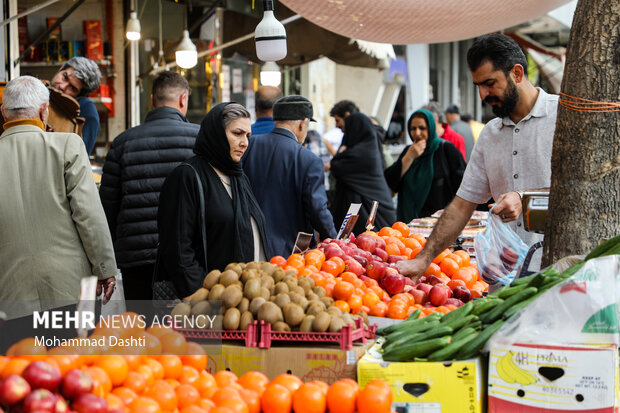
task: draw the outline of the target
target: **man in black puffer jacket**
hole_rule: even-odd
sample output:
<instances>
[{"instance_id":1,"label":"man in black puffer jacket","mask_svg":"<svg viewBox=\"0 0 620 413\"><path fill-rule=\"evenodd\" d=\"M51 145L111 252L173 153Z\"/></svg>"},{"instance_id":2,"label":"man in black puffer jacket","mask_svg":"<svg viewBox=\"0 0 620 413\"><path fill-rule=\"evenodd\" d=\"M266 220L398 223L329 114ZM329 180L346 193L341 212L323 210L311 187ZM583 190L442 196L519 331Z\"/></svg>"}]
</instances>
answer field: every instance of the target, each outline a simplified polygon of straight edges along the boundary
<instances>
[{"instance_id":1,"label":"man in black puffer jacket","mask_svg":"<svg viewBox=\"0 0 620 413\"><path fill-rule=\"evenodd\" d=\"M152 279L156 258L158 239L157 214L160 191L166 177L181 162L193 156L193 148L200 125L189 123L185 118L190 90L188 83L181 75L167 71L162 73L153 81L152 100L154 109L147 114L144 124L129 129L115 138L107 155L103 170L100 195L114 243L114 248L118 265L122 273L126 300L152 300Z\"/></svg>"}]
</instances>

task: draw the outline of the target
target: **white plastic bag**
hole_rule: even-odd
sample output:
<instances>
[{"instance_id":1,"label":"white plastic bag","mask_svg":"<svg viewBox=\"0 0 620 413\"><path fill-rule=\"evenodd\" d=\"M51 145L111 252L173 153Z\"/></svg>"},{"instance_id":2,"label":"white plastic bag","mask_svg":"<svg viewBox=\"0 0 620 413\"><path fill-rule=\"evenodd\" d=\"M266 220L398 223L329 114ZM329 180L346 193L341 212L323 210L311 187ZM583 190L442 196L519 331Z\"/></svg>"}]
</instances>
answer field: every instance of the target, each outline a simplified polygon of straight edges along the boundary
<instances>
[{"instance_id":1,"label":"white plastic bag","mask_svg":"<svg viewBox=\"0 0 620 413\"><path fill-rule=\"evenodd\" d=\"M590 260L576 273L570 278L550 289L512 317L491 337L486 346L487 350L496 345L510 345L516 343L533 343L553 345L596 344L620 344L620 338L618 322L618 300L620 296L620 255L614 255Z\"/></svg>"},{"instance_id":2,"label":"white plastic bag","mask_svg":"<svg viewBox=\"0 0 620 413\"><path fill-rule=\"evenodd\" d=\"M507 223L502 222L501 218L497 215L493 214L491 209L487 223L486 229L478 234L474 240L475 254L481 276L487 284L500 286L510 284L520 271L529 248L511 228Z\"/></svg>"}]
</instances>

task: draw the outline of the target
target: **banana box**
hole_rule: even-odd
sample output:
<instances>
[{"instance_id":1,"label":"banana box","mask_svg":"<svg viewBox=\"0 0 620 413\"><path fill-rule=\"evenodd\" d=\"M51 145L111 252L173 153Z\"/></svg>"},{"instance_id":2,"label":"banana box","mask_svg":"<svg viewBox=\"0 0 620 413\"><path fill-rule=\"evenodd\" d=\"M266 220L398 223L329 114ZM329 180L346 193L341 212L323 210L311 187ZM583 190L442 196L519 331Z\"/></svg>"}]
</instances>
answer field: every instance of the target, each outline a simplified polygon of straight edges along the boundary
<instances>
[{"instance_id":1,"label":"banana box","mask_svg":"<svg viewBox=\"0 0 620 413\"><path fill-rule=\"evenodd\" d=\"M575 411L594 413L618 413L619 364L618 355L618 347L614 345L553 346L532 344L514 344L512 345L494 345L490 351L488 382L488 395L489 413L546 413Z\"/></svg>"},{"instance_id":2,"label":"banana box","mask_svg":"<svg viewBox=\"0 0 620 413\"><path fill-rule=\"evenodd\" d=\"M469 360L449 362L385 362L378 351L380 347L375 344L359 361L357 367L357 378L361 388L373 379L382 378L390 385L393 391L393 398L392 411L399 413L478 413L483 412L484 393L485 389L483 382L486 370L482 366L482 361L480 357Z\"/></svg>"}]
</instances>

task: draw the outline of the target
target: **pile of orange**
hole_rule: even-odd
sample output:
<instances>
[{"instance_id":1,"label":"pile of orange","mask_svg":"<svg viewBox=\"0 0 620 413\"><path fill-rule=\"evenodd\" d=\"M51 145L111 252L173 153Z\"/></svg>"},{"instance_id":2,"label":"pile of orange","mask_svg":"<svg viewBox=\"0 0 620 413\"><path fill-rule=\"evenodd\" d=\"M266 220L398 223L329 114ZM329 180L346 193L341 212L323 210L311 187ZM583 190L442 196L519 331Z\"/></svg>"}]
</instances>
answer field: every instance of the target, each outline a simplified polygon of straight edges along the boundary
<instances>
[{"instance_id":1,"label":"pile of orange","mask_svg":"<svg viewBox=\"0 0 620 413\"><path fill-rule=\"evenodd\" d=\"M231 371L220 371L212 375L206 371L207 356L200 345L185 340L183 336L167 328L151 327L146 332L157 338L161 345L161 354L82 354L77 348L55 348L48 351L43 347L37 347L32 338L22 340L11 347L6 356L0 356L0 377L5 378L12 374L21 374L33 360L42 360L56 368L63 374L72 369L82 369L92 377L94 384L92 393L105 399L109 409L124 413L288 413L293 409L296 413L322 413L328 410L333 413L389 413L392 400L392 389L382 380L375 380L361 390L355 381L348 379L340 380L330 386L321 381L304 382L292 374L282 374L271 381L262 373L255 370L238 377ZM130 334L126 329L121 334Z\"/></svg>"},{"instance_id":2,"label":"pile of orange","mask_svg":"<svg viewBox=\"0 0 620 413\"><path fill-rule=\"evenodd\" d=\"M303 254L292 254L287 258L276 256L271 259L271 263L300 276L310 276L314 281L315 285L323 287L328 297L334 298L336 306L343 311L356 314L362 311L369 315L399 319L404 319L420 307L423 316L436 311L446 313L457 307L451 305L434 308L415 304L410 294L398 294L391 298L373 279L363 281L347 269L345 262L339 257L326 258L320 249L312 249ZM459 285L465 286L471 291L474 298L481 297L483 292L488 290L488 285L481 278L475 264L470 264L469 254L462 250L453 252L447 248L435 258L425 274L438 276L443 283L453 288ZM426 239L422 234L410 232L409 226L403 222L397 222L390 227L383 227L378 232L366 231L365 233L385 242L385 249L388 254L408 259L414 259L425 245ZM387 271L397 272L394 268Z\"/></svg>"}]
</instances>

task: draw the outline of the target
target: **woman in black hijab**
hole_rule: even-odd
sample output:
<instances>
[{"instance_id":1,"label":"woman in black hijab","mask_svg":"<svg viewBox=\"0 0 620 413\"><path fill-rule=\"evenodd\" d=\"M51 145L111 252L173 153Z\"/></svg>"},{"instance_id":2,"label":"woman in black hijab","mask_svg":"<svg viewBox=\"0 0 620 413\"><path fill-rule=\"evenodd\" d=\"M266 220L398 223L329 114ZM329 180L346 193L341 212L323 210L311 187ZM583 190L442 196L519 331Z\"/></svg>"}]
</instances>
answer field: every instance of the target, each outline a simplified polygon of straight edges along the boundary
<instances>
[{"instance_id":1,"label":"woman in black hijab","mask_svg":"<svg viewBox=\"0 0 620 413\"><path fill-rule=\"evenodd\" d=\"M358 220L354 228L353 233L358 234L365 231L365 227L372 205L372 201L378 201L379 205L374 225L376 229L385 226L391 226L396 220L396 214L390 191L384 178L381 158L382 154L378 151L375 130L369 118L361 113L354 113L345 118L345 132L339 153L332 158L330 171L336 180L336 188L331 210L337 229L341 225L351 203L361 203Z\"/></svg>"},{"instance_id":2,"label":"woman in black hijab","mask_svg":"<svg viewBox=\"0 0 620 413\"><path fill-rule=\"evenodd\" d=\"M250 113L242 106L235 103L223 103L214 107L203 120L194 147L195 156L185 161L196 169L204 191L207 262L205 262L202 237L199 190L196 174L189 166L181 164L167 177L160 194L158 216L159 247L156 280L172 280L179 297L185 297L201 287L205 274L214 269L222 270L231 262L260 261L270 257L266 241L264 217L253 195L249 182L242 169L240 161L247 147L251 129Z\"/></svg>"}]
</instances>

